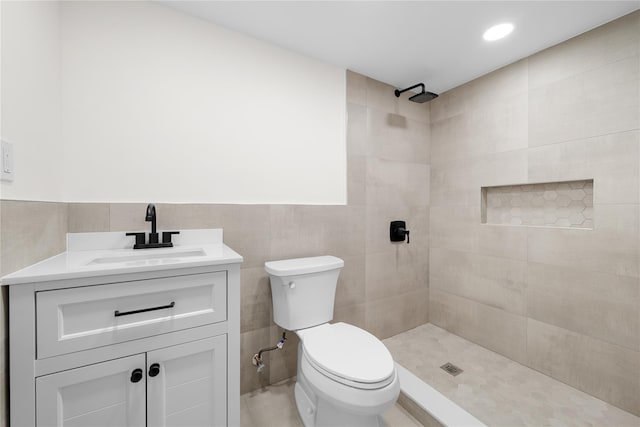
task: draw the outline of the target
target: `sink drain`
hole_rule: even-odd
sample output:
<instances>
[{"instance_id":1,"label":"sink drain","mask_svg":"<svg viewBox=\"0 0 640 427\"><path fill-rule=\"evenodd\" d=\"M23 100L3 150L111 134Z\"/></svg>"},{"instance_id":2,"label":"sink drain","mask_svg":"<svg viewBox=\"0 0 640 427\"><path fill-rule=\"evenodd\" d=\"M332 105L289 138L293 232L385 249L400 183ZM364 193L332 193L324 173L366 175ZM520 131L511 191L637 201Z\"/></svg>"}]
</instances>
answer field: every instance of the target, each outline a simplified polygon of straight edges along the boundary
<instances>
[{"instance_id":1,"label":"sink drain","mask_svg":"<svg viewBox=\"0 0 640 427\"><path fill-rule=\"evenodd\" d=\"M448 373L454 376L456 376L463 372L463 370L456 366L448 362L440 367L442 369Z\"/></svg>"}]
</instances>

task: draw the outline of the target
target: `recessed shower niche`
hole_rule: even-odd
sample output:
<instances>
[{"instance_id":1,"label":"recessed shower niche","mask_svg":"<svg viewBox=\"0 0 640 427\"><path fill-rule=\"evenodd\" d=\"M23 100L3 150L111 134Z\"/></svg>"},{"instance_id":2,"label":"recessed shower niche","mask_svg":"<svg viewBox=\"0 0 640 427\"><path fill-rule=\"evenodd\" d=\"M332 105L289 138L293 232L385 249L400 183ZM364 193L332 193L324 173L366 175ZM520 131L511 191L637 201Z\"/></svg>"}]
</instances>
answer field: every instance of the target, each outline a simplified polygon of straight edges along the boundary
<instances>
[{"instance_id":1,"label":"recessed shower niche","mask_svg":"<svg viewBox=\"0 0 640 427\"><path fill-rule=\"evenodd\" d=\"M486 187L482 187L482 223L487 224L577 228L593 229L594 220L593 209L593 190L594 180L572 181Z\"/></svg>"}]
</instances>

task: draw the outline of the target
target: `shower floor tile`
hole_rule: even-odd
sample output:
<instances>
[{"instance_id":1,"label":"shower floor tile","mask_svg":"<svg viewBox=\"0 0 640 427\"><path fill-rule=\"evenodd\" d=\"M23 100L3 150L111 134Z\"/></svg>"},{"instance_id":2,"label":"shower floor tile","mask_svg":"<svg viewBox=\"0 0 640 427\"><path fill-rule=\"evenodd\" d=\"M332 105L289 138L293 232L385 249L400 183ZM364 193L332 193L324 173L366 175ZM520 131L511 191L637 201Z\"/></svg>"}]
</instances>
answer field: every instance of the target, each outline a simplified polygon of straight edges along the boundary
<instances>
[{"instance_id":1,"label":"shower floor tile","mask_svg":"<svg viewBox=\"0 0 640 427\"><path fill-rule=\"evenodd\" d=\"M480 420L490 426L514 427L519 426L592 426L605 427L640 426L640 418L580 391L431 324L427 324L383 340L397 362ZM439 367L450 361L464 371L454 377Z\"/></svg>"},{"instance_id":2,"label":"shower floor tile","mask_svg":"<svg viewBox=\"0 0 640 427\"><path fill-rule=\"evenodd\" d=\"M240 415L241 427L304 427L296 408L294 397L294 391L295 379L289 379L243 395L241 397ZM423 426L396 403L383 416L386 427L419 427Z\"/></svg>"}]
</instances>

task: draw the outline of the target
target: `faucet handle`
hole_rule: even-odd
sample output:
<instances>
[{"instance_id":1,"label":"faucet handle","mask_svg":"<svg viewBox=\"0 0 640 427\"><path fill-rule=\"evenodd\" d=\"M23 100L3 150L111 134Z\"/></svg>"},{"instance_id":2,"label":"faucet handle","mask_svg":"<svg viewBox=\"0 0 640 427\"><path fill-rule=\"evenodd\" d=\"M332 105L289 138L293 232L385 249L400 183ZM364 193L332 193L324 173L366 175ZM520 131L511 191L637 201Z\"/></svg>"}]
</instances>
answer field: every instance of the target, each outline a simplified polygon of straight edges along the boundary
<instances>
[{"instance_id":1,"label":"faucet handle","mask_svg":"<svg viewBox=\"0 0 640 427\"><path fill-rule=\"evenodd\" d=\"M143 232L128 232L127 231L126 236L135 236L135 246L144 245L145 243L145 233Z\"/></svg>"},{"instance_id":2,"label":"faucet handle","mask_svg":"<svg viewBox=\"0 0 640 427\"><path fill-rule=\"evenodd\" d=\"M172 241L172 235L179 234L181 233L178 231L163 231L162 234L162 242L163 244L167 244L168 243L172 245L171 239Z\"/></svg>"}]
</instances>

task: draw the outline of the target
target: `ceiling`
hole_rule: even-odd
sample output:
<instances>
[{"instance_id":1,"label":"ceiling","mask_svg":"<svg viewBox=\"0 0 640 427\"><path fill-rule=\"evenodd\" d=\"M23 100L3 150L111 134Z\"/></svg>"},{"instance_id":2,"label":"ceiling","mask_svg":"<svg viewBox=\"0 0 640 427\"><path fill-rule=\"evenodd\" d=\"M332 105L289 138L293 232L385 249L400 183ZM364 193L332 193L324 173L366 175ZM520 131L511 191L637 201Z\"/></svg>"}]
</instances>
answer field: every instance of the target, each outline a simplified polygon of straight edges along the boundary
<instances>
[{"instance_id":1,"label":"ceiling","mask_svg":"<svg viewBox=\"0 0 640 427\"><path fill-rule=\"evenodd\" d=\"M340 67L346 68L398 87L405 87L424 81L428 90L440 93L640 8L640 1L630 1L164 1L160 3L187 13ZM489 26L506 21L515 24L514 32L504 39L490 43L483 40L482 34Z\"/></svg>"}]
</instances>

